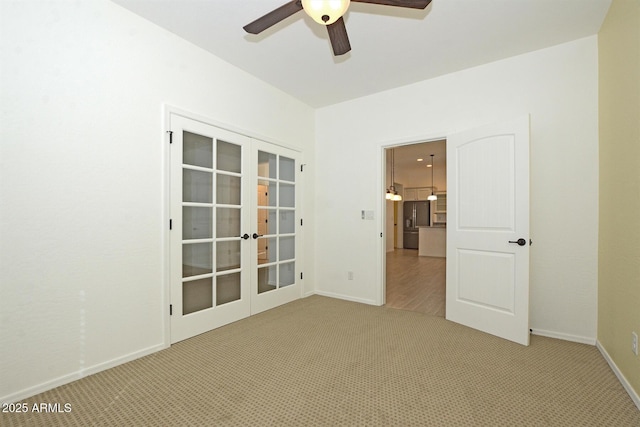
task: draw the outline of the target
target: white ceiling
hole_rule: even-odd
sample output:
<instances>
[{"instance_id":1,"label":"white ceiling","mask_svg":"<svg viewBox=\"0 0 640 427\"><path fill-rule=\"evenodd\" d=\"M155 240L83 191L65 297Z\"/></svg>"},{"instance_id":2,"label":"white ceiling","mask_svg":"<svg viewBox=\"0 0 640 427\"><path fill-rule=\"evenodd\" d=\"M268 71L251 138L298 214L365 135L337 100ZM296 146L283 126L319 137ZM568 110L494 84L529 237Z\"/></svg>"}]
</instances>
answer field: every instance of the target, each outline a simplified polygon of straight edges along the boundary
<instances>
[{"instance_id":1,"label":"white ceiling","mask_svg":"<svg viewBox=\"0 0 640 427\"><path fill-rule=\"evenodd\" d=\"M395 181L410 186L417 184L411 180L421 171L425 172L425 176L428 176L429 170L426 165L431 163L431 159L430 155L434 153L433 164L437 171L446 170L446 140L440 140L438 141L427 142L398 146L393 149L393 156L395 167ZM417 161L420 157L423 161ZM392 155L388 151L387 155Z\"/></svg>"},{"instance_id":2,"label":"white ceiling","mask_svg":"<svg viewBox=\"0 0 640 427\"><path fill-rule=\"evenodd\" d=\"M344 18L353 51L339 57L333 56L325 28L317 24L301 11L258 35L246 34L241 27L287 2L287 0L111 0L274 86L313 107L321 107L363 96L596 34L602 24L611 0L435 0L424 10L418 10L359 3L352 3Z\"/></svg>"},{"instance_id":3,"label":"white ceiling","mask_svg":"<svg viewBox=\"0 0 640 427\"><path fill-rule=\"evenodd\" d=\"M433 164L438 168L443 167L446 163L446 145L445 140L405 145L394 148L395 166L397 170L404 169L425 168L427 164L431 163L431 159L430 155L434 153ZM420 158L424 159L420 163L418 160Z\"/></svg>"}]
</instances>

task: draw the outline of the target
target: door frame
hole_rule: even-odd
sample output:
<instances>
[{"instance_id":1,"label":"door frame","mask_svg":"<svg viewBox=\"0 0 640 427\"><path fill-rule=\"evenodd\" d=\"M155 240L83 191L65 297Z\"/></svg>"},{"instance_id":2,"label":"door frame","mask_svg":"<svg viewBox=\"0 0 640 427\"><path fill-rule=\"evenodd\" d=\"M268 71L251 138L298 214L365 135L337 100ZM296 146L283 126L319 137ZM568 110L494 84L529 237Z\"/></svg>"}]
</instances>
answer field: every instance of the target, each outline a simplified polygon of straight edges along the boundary
<instances>
[{"instance_id":1,"label":"door frame","mask_svg":"<svg viewBox=\"0 0 640 427\"><path fill-rule=\"evenodd\" d=\"M386 248L388 238L394 238L387 236L386 232L387 216L386 205L387 201L385 197L386 189L387 166L386 157L386 150L406 146L441 141L447 138L440 133L428 135L422 138L416 138L401 140L384 142L379 146L378 153L378 163L379 167L378 174L379 181L378 188L379 208L381 213L380 218L381 218L379 226L380 230L381 244L379 248L380 269L379 271L380 277L377 296L376 295L375 305L383 306L386 302L386 267L387 255Z\"/></svg>"},{"instance_id":2,"label":"door frame","mask_svg":"<svg viewBox=\"0 0 640 427\"><path fill-rule=\"evenodd\" d=\"M171 259L171 238L169 224L171 217L171 166L170 162L171 122L171 116L176 115L206 124L250 138L298 152L301 167L305 165L304 152L297 148L249 130L218 121L209 117L163 102L161 110L162 122L160 140L162 144L161 157L162 170L161 175L162 184L161 199L162 212L161 235L162 247L162 287L161 310L159 314L162 324L162 348L169 348L171 344L171 319L169 308L171 301L171 279L170 275ZM304 217L304 174L300 173L298 184L301 188L298 208L300 218ZM306 296L304 277L300 282L300 298ZM300 250L300 270L303 271L305 266L304 250ZM304 243L304 227L300 227L300 241Z\"/></svg>"}]
</instances>

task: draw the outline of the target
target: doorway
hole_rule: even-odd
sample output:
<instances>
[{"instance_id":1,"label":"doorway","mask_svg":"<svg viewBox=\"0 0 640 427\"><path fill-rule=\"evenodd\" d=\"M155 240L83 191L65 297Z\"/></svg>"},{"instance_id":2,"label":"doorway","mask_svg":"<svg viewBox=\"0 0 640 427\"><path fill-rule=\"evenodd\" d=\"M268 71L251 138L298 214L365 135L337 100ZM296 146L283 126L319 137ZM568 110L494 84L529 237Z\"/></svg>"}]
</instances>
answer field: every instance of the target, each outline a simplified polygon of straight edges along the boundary
<instances>
[{"instance_id":1,"label":"doorway","mask_svg":"<svg viewBox=\"0 0 640 427\"><path fill-rule=\"evenodd\" d=\"M446 140L437 140L387 148L385 152L386 156L386 189L393 185L402 197L401 201L386 201L386 213L387 245L385 253L386 272L385 283L385 305L389 307L420 312L441 317L445 317L446 288ZM434 201L427 200L433 193L438 198Z\"/></svg>"}]
</instances>

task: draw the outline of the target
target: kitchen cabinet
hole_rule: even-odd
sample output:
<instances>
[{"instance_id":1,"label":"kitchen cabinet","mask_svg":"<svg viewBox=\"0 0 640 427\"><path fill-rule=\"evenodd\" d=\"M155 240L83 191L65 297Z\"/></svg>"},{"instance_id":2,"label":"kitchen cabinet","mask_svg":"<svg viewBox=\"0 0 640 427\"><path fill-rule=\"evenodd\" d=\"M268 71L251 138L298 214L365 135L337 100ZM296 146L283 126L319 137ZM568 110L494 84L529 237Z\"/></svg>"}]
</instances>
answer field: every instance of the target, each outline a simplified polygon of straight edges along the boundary
<instances>
[{"instance_id":1,"label":"kitchen cabinet","mask_svg":"<svg viewBox=\"0 0 640 427\"><path fill-rule=\"evenodd\" d=\"M433 210L433 225L445 225L447 221L446 222L447 204L447 197L446 192L436 192L437 198L435 202L435 206Z\"/></svg>"},{"instance_id":2,"label":"kitchen cabinet","mask_svg":"<svg viewBox=\"0 0 640 427\"><path fill-rule=\"evenodd\" d=\"M411 201L422 201L427 200L427 197L431 194L432 188L430 187L414 187L410 188L404 188L404 200ZM434 186L434 191L436 190Z\"/></svg>"},{"instance_id":3,"label":"kitchen cabinet","mask_svg":"<svg viewBox=\"0 0 640 427\"><path fill-rule=\"evenodd\" d=\"M417 188L405 188L404 191L404 200L409 201L414 201L418 200L417 197Z\"/></svg>"}]
</instances>

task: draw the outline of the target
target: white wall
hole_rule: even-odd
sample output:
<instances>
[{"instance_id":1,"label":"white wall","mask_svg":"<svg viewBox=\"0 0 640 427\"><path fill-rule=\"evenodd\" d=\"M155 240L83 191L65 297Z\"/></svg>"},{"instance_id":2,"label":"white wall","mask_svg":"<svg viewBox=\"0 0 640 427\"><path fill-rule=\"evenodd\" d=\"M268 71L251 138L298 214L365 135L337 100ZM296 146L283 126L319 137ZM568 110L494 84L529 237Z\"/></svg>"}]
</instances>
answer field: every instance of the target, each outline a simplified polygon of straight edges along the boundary
<instances>
[{"instance_id":1,"label":"white wall","mask_svg":"<svg viewBox=\"0 0 640 427\"><path fill-rule=\"evenodd\" d=\"M1 54L0 219L0 401L14 400L137 356L160 349L166 342L165 329L166 314L164 260L166 220L163 115L164 102L297 149L305 150L305 162L313 164L312 144L314 136L314 111L309 107L114 4L105 0L42 2L1 1ZM305 291L313 292L313 243L311 233L306 233ZM313 198L304 197L305 226L313 227ZM309 177L304 193L313 193L313 180Z\"/></svg>"},{"instance_id":2,"label":"white wall","mask_svg":"<svg viewBox=\"0 0 640 427\"><path fill-rule=\"evenodd\" d=\"M531 113L531 237L534 243L531 249L531 327L538 333L594 343L596 334L598 155L597 102L597 40L595 36L572 42L317 110L316 130L317 189L316 206L318 234L316 244L317 292L370 303L380 303L382 239L378 235L385 229L382 219L384 213L381 146L445 137L450 133ZM377 221L363 221L358 214L363 209L375 209ZM347 271L354 271L354 281L347 281Z\"/></svg>"}]
</instances>

